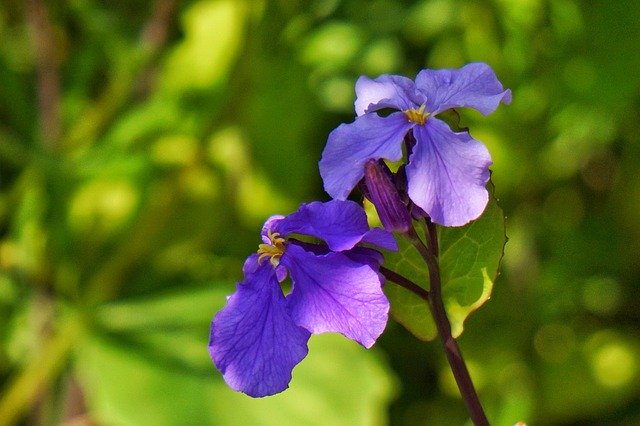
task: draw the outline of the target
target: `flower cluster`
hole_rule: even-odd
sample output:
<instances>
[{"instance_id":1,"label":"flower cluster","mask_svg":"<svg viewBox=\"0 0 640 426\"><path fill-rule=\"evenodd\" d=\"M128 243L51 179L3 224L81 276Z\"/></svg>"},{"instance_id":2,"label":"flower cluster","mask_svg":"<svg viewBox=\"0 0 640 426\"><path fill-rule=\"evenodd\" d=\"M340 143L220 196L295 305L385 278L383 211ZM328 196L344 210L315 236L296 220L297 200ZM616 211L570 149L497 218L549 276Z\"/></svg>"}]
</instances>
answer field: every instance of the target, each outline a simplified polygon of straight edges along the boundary
<instances>
[{"instance_id":1,"label":"flower cluster","mask_svg":"<svg viewBox=\"0 0 640 426\"><path fill-rule=\"evenodd\" d=\"M353 123L341 125L330 133L319 166L325 189L334 199L326 203L316 202L301 205L297 211L287 216L272 216L262 227L262 242L256 252L248 257L243 268L244 278L212 321L209 345L210 356L230 387L255 397L275 394L288 388L293 368L307 355L307 343L312 333L338 332L368 348L372 346L385 328L390 305L382 290L383 278L379 272L383 257L377 249L397 250L392 232L407 232L412 225L412 217L428 216L434 223L446 226L461 226L481 215L488 201L487 184L491 159L486 147L465 132L455 132L435 116L447 109L470 106L485 115L493 112L501 102L509 104L512 92L503 88L487 64L473 63L459 69L422 70L414 81L404 77L386 74L373 80L363 76L357 81L355 109L357 117ZM385 229L370 229L362 206L346 199L357 184L375 206ZM391 173L384 160L396 162L408 158L396 174ZM289 277L292 290L286 295L280 285ZM396 111L386 115L378 114L390 109Z\"/></svg>"}]
</instances>

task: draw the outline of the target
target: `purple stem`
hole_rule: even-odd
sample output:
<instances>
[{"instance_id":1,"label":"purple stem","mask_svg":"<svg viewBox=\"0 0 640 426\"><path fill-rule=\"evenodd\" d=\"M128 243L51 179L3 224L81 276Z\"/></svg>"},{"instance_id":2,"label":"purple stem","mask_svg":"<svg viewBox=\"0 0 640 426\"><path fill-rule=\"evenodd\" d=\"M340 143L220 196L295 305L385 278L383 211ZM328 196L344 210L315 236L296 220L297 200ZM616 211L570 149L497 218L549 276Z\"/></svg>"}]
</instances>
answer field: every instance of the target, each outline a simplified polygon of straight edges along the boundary
<instances>
[{"instance_id":1,"label":"purple stem","mask_svg":"<svg viewBox=\"0 0 640 426\"><path fill-rule=\"evenodd\" d=\"M451 326L446 313L442 296L442 286L438 258L438 242L435 224L427 219L427 226L429 246L425 245L413 228L407 233L408 238L423 258L427 264L429 272L430 285L428 303L432 312L443 347L458 387L471 419L475 426L488 426L489 423L480 402L476 391L458 345L451 332Z\"/></svg>"},{"instance_id":2,"label":"purple stem","mask_svg":"<svg viewBox=\"0 0 640 426\"><path fill-rule=\"evenodd\" d=\"M427 302L429 299L429 292L407 278L397 273L382 266L380 266L379 270L386 279L410 291Z\"/></svg>"}]
</instances>

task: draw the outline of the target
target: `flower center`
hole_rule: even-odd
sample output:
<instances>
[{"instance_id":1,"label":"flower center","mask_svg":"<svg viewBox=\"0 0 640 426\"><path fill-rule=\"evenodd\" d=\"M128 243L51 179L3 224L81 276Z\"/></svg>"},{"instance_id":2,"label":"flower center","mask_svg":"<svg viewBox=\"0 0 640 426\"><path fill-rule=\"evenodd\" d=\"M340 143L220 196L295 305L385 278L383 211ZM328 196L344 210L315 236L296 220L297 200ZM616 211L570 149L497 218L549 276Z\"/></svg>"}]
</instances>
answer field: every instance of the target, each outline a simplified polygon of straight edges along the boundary
<instances>
[{"instance_id":1,"label":"flower center","mask_svg":"<svg viewBox=\"0 0 640 426\"><path fill-rule=\"evenodd\" d=\"M403 111L406 116L410 122L416 123L420 125L424 125L427 119L430 114L427 112L425 112L425 103L418 109L413 108Z\"/></svg>"},{"instance_id":2,"label":"flower center","mask_svg":"<svg viewBox=\"0 0 640 426\"><path fill-rule=\"evenodd\" d=\"M268 230L268 237L271 243L267 244L260 244L257 253L260 255L258 259L259 264L263 258L269 257L269 262L275 267L279 265L280 258L284 252L285 248L284 243L285 239L280 237L280 235L278 232L272 233L271 230Z\"/></svg>"}]
</instances>

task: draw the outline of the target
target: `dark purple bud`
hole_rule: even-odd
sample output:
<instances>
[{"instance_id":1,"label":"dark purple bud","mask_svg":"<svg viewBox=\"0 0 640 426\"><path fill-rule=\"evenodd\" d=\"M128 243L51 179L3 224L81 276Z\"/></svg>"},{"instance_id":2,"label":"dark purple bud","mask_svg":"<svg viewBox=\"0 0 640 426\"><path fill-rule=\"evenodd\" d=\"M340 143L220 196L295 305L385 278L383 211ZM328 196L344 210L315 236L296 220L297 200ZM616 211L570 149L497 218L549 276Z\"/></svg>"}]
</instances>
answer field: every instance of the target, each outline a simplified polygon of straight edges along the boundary
<instances>
[{"instance_id":1,"label":"dark purple bud","mask_svg":"<svg viewBox=\"0 0 640 426\"><path fill-rule=\"evenodd\" d=\"M366 187L366 196L374 205L382 223L385 229L389 231L402 232L407 232L411 226L411 217L394 182L392 174L386 165L382 160L369 160L365 165L365 172L364 179Z\"/></svg>"}]
</instances>

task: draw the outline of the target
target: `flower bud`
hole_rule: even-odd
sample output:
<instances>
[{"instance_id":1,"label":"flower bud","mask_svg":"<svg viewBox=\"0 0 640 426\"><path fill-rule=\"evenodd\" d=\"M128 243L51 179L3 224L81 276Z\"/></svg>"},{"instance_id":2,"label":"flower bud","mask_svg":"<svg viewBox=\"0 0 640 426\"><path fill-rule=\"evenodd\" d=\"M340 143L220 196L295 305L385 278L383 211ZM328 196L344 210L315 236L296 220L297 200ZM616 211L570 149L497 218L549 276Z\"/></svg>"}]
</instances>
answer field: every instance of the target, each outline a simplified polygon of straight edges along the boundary
<instances>
[{"instance_id":1,"label":"flower bud","mask_svg":"<svg viewBox=\"0 0 640 426\"><path fill-rule=\"evenodd\" d=\"M403 202L400 194L394 183L392 174L386 165L382 160L369 160L365 165L365 170L364 179L366 187L365 196L372 202L385 229L396 232L407 232L411 226L411 218L407 207Z\"/></svg>"}]
</instances>

